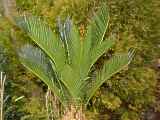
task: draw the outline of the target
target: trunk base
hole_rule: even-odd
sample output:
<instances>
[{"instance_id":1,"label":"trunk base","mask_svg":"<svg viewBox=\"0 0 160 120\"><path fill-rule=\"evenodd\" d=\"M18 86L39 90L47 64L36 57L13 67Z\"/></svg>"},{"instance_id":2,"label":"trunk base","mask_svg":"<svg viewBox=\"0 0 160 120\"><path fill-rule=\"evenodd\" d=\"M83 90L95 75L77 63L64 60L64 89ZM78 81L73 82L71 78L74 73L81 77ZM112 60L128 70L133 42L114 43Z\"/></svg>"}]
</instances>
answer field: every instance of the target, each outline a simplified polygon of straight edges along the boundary
<instances>
[{"instance_id":1,"label":"trunk base","mask_svg":"<svg viewBox=\"0 0 160 120\"><path fill-rule=\"evenodd\" d=\"M61 120L87 120L84 113L83 114L82 107L77 107L79 108L71 106L72 107L68 108L67 109Z\"/></svg>"}]
</instances>

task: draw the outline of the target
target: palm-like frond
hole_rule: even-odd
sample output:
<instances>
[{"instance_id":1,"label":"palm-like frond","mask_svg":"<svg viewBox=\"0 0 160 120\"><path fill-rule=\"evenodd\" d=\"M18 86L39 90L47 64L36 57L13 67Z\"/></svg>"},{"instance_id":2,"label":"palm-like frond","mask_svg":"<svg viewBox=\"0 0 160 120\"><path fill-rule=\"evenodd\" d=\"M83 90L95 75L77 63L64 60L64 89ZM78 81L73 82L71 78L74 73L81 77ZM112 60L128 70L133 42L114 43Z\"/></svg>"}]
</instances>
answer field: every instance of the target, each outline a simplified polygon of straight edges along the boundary
<instances>
[{"instance_id":1,"label":"palm-like frond","mask_svg":"<svg viewBox=\"0 0 160 120\"><path fill-rule=\"evenodd\" d=\"M95 15L92 22L91 21L92 35L92 45L95 46L96 46L102 42L104 38L108 25L109 21L109 16L108 12L109 13L105 4L104 3L98 11L96 15L95 13Z\"/></svg>"},{"instance_id":2,"label":"palm-like frond","mask_svg":"<svg viewBox=\"0 0 160 120\"><path fill-rule=\"evenodd\" d=\"M56 65L56 68L60 70L64 65L65 63L65 54L64 49L62 45L61 41L58 40L56 35L45 22L42 22L39 18L33 17L28 17L24 16L16 19L18 26L24 30L24 31L28 33L28 34L37 45L53 60Z\"/></svg>"},{"instance_id":3,"label":"palm-like frond","mask_svg":"<svg viewBox=\"0 0 160 120\"><path fill-rule=\"evenodd\" d=\"M68 17L67 19L64 23L63 25L59 19L59 22L58 22L60 37L61 35L61 40L63 41L65 48L67 56L69 61L68 64L72 66L72 67L77 69L80 67L78 67L80 63L81 57L82 45L80 39L80 35L78 30L76 26L72 24L71 19L70 21Z\"/></svg>"},{"instance_id":4,"label":"palm-like frond","mask_svg":"<svg viewBox=\"0 0 160 120\"><path fill-rule=\"evenodd\" d=\"M65 90L64 91L65 87L61 81L59 79L57 75L56 77L56 73L53 69L51 64L52 64L48 57L40 50L42 49L36 48L28 44L24 46L23 46L20 51L19 54L21 56L20 59L22 61L23 65L31 71L43 81L57 96L62 103L66 102L65 99L68 99L69 94Z\"/></svg>"},{"instance_id":5,"label":"palm-like frond","mask_svg":"<svg viewBox=\"0 0 160 120\"><path fill-rule=\"evenodd\" d=\"M62 80L67 87L70 92L72 95L72 99L76 99L81 96L79 96L79 89L82 83L81 78L81 63L82 57L82 44L80 40L80 35L78 30L76 26L72 24L72 23L68 18L63 25L60 21L59 19L59 25L58 23L60 35L62 40L65 47L66 54L68 62L67 63L63 68L62 72L61 70Z\"/></svg>"},{"instance_id":6,"label":"palm-like frond","mask_svg":"<svg viewBox=\"0 0 160 120\"><path fill-rule=\"evenodd\" d=\"M71 40L70 42L70 36L71 26L72 24L70 20L69 19L68 17L63 25L62 21L61 23L60 17L58 20L58 27L60 38L64 46L65 50L65 51L67 62L69 65L71 61L70 60L70 44Z\"/></svg>"},{"instance_id":7,"label":"palm-like frond","mask_svg":"<svg viewBox=\"0 0 160 120\"><path fill-rule=\"evenodd\" d=\"M85 88L89 87L87 88L89 88L86 95L86 101L87 103L90 99L98 89L104 82L115 74L120 71L130 63L133 57L135 52L133 51L135 50L130 50L128 54L116 55L114 56L109 60L105 62L103 68L101 70L97 71L97 74L95 80L91 82L90 80L91 83L86 85Z\"/></svg>"},{"instance_id":8,"label":"palm-like frond","mask_svg":"<svg viewBox=\"0 0 160 120\"><path fill-rule=\"evenodd\" d=\"M111 39L109 39L109 38L103 41L99 44L96 44L98 45L93 47L92 45L92 41L94 41L94 39L92 39L92 34L93 36L92 30L90 25L88 28L88 31L86 36L82 44L83 44L82 57L82 61L81 68L83 68L84 75L88 75L88 72L89 74L91 68L98 59L105 53L115 44L115 40Z\"/></svg>"},{"instance_id":9,"label":"palm-like frond","mask_svg":"<svg viewBox=\"0 0 160 120\"><path fill-rule=\"evenodd\" d=\"M97 60L115 44L115 41L112 39L107 38L107 39L104 40L105 34L108 26L109 20L109 16L107 8L105 4L104 3L95 15L92 20L88 27L88 31L86 37L84 41L83 50L84 53L83 53L85 57L84 58L84 65L87 67L83 68L83 71L88 74L88 73L90 70L90 69Z\"/></svg>"}]
</instances>

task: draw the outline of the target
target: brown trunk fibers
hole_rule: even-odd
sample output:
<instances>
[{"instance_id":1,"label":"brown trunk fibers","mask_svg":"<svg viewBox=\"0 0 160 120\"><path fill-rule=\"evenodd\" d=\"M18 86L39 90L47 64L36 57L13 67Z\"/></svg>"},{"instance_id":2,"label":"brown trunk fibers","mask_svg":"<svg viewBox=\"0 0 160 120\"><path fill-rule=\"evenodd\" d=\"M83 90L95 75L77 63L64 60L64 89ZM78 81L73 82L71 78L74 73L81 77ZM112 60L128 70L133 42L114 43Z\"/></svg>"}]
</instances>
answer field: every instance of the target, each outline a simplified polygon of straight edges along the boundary
<instances>
[{"instance_id":1,"label":"brown trunk fibers","mask_svg":"<svg viewBox=\"0 0 160 120\"><path fill-rule=\"evenodd\" d=\"M83 112L83 108L82 110L83 107L82 106L78 106L78 107L73 105L69 105L71 106L67 107L63 116L61 119L62 120L87 120L84 113Z\"/></svg>"}]
</instances>

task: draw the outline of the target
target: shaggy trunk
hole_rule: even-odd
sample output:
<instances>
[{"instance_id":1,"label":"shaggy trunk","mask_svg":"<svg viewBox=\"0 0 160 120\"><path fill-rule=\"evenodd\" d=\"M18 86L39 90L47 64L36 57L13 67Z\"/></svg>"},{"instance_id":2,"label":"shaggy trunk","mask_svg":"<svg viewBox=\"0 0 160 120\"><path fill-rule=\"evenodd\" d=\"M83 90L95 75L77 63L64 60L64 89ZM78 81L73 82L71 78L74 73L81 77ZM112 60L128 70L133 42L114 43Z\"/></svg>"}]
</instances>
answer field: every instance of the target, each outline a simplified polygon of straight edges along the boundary
<instances>
[{"instance_id":1,"label":"shaggy trunk","mask_svg":"<svg viewBox=\"0 0 160 120\"><path fill-rule=\"evenodd\" d=\"M46 104L47 114L48 120L55 120L56 119L57 120L59 118L62 111L62 108L60 103L56 96L52 93L50 89L49 88L46 94Z\"/></svg>"},{"instance_id":2,"label":"shaggy trunk","mask_svg":"<svg viewBox=\"0 0 160 120\"><path fill-rule=\"evenodd\" d=\"M64 114L65 115L63 115L61 120L87 120L84 113L83 112L82 106L77 106L79 107L72 105L71 105L68 107L67 108Z\"/></svg>"}]
</instances>

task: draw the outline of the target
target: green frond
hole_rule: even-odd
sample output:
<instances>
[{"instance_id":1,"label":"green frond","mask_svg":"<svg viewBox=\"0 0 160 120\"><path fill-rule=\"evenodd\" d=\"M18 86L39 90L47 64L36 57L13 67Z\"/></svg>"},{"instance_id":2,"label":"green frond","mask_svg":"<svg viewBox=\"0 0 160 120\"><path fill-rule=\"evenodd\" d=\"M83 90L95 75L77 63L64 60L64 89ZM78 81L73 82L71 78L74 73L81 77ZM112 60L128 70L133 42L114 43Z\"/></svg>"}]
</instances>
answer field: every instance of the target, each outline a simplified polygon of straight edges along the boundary
<instances>
[{"instance_id":1,"label":"green frond","mask_svg":"<svg viewBox=\"0 0 160 120\"><path fill-rule=\"evenodd\" d=\"M93 19L93 20L88 27L87 33L85 38L83 42L83 58L82 63L83 63L81 67L83 67L84 65L83 71L84 71L83 75L85 75L89 73L90 71L90 69L97 60L106 52L115 44L115 40L108 38L105 41L104 38L108 25L109 19L108 11L105 4L104 3L95 15Z\"/></svg>"},{"instance_id":2,"label":"green frond","mask_svg":"<svg viewBox=\"0 0 160 120\"><path fill-rule=\"evenodd\" d=\"M91 98L98 89L105 81L118 72L128 65L131 61L133 57L134 53L133 49L132 51L131 51L127 54L122 55L118 55L114 56L109 60L105 62L103 67L99 72L98 70L96 76L95 80L90 81L88 82L92 83L87 85L88 87L85 86L85 89L88 88L87 93L86 102L88 103Z\"/></svg>"},{"instance_id":3,"label":"green frond","mask_svg":"<svg viewBox=\"0 0 160 120\"><path fill-rule=\"evenodd\" d=\"M26 32L28 33L28 34L35 43L49 56L56 65L56 69L60 69L59 70L64 66L65 62L65 55L63 46L60 40L58 40L57 36L52 31L48 25L43 22L38 18L34 17L29 17L23 16L25 17L20 17L16 19L17 25L21 28Z\"/></svg>"},{"instance_id":4,"label":"green frond","mask_svg":"<svg viewBox=\"0 0 160 120\"><path fill-rule=\"evenodd\" d=\"M90 71L91 61L91 55L92 57L91 53L93 48L92 47L92 35L91 26L88 26L88 29L86 34L83 40L82 41L82 50L81 63L81 67L82 71L81 69L81 75L83 79L86 78L86 75L87 77Z\"/></svg>"},{"instance_id":5,"label":"green frond","mask_svg":"<svg viewBox=\"0 0 160 120\"><path fill-rule=\"evenodd\" d=\"M70 35L71 27L72 24L70 19L68 17L66 20L63 25L62 21L61 21L59 17L58 22L58 27L60 38L63 44L65 49L66 58L67 60L66 61L69 65L71 63L70 52L70 48L69 50L70 46L70 41L71 43L70 39Z\"/></svg>"},{"instance_id":6,"label":"green frond","mask_svg":"<svg viewBox=\"0 0 160 120\"><path fill-rule=\"evenodd\" d=\"M23 65L33 73L37 76L52 90L62 103L64 102L64 99L68 99L68 95L69 96L64 86L59 80L59 79L55 74L55 73L51 67L50 61L42 51L38 48L36 48L28 44L24 46L23 46L20 53L19 52L20 59Z\"/></svg>"},{"instance_id":7,"label":"green frond","mask_svg":"<svg viewBox=\"0 0 160 120\"><path fill-rule=\"evenodd\" d=\"M76 99L80 97L79 94L80 91L79 90L81 84L82 84L80 80L79 76L69 65L65 65L63 71L61 73L62 76L61 77L62 80L65 85L72 96L72 99Z\"/></svg>"},{"instance_id":8,"label":"green frond","mask_svg":"<svg viewBox=\"0 0 160 120\"><path fill-rule=\"evenodd\" d=\"M69 62L67 63L69 64L73 67L77 68L77 67L79 63L78 61L80 60L81 46L80 35L78 29L75 25L74 26L69 18L67 18L65 22L64 23L63 25L60 20L59 18L58 21L58 25L59 31L61 38L62 41L64 45L68 59Z\"/></svg>"},{"instance_id":9,"label":"green frond","mask_svg":"<svg viewBox=\"0 0 160 120\"><path fill-rule=\"evenodd\" d=\"M59 19L58 21L59 31L61 38L62 42L63 41L65 48L69 63L68 61L68 63L72 68L72 69L76 70L74 72L80 73L81 64L82 54L82 47L83 49L82 43L80 39L80 34L77 27L76 26L72 24L71 19L70 21L68 17L67 19L64 23L63 25Z\"/></svg>"},{"instance_id":10,"label":"green frond","mask_svg":"<svg viewBox=\"0 0 160 120\"><path fill-rule=\"evenodd\" d=\"M96 46L102 42L104 38L108 25L109 21L109 16L108 12L109 13L105 4L104 3L98 11L96 15L95 13L95 15L92 22L91 21L92 35L92 46Z\"/></svg>"},{"instance_id":11,"label":"green frond","mask_svg":"<svg viewBox=\"0 0 160 120\"><path fill-rule=\"evenodd\" d=\"M110 39L106 39L106 40L102 42L102 43L98 45L94 48L93 49L91 52L91 66L105 53L112 47L113 47L114 43L115 45L115 40Z\"/></svg>"},{"instance_id":12,"label":"green frond","mask_svg":"<svg viewBox=\"0 0 160 120\"><path fill-rule=\"evenodd\" d=\"M59 28L59 32L62 40L64 44L66 52L66 56L68 57L68 64L66 64L61 72L62 77L61 79L62 81L70 92L70 94L72 94L73 99L81 99L79 95L80 93L79 89L83 82L82 81L83 78L82 73L83 68L82 66L83 52L82 54L83 48L82 43L80 39L80 35L77 27L74 25L72 23L68 18L63 25L60 21L59 19L59 25L58 23Z\"/></svg>"}]
</instances>

